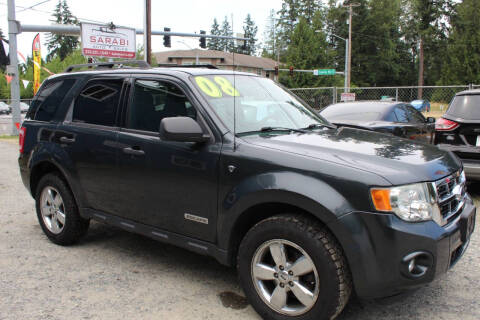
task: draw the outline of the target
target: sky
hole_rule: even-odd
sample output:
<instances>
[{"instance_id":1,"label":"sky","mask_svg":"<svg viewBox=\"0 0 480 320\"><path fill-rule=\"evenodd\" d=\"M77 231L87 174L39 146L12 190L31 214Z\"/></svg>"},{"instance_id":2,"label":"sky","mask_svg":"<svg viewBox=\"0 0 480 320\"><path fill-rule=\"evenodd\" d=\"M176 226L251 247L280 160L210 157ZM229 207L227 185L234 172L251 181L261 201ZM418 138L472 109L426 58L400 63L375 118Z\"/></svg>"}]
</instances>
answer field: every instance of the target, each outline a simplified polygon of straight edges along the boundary
<instances>
[{"instance_id":1,"label":"sky","mask_svg":"<svg viewBox=\"0 0 480 320\"><path fill-rule=\"evenodd\" d=\"M233 13L233 33L243 33L243 21L249 12L259 29L256 38L262 41L265 26L271 9L278 11L281 7L282 0L152 0L152 30L161 30L165 27L170 27L172 31L191 33L197 33L201 30L205 30L209 35L214 18L218 19L219 25L227 15L230 25ZM107 23L112 22L116 25L143 29L143 0L66 0L71 12L81 20L88 20L92 22L102 22ZM23 24L31 24L46 25L51 24L52 13L59 0L16 0L16 19ZM198 48L199 39L172 37L172 48L163 48L163 36L152 36L152 52L168 50L186 50L190 48ZM18 36L18 49L22 54L31 56L31 47L35 33L23 33ZM8 38L7 5L7 0L0 0L0 28ZM46 56L47 52L46 47L47 33L41 33L42 57ZM142 35L137 35L137 45L144 43ZM33 8L25 11L25 8L41 3Z\"/></svg>"}]
</instances>

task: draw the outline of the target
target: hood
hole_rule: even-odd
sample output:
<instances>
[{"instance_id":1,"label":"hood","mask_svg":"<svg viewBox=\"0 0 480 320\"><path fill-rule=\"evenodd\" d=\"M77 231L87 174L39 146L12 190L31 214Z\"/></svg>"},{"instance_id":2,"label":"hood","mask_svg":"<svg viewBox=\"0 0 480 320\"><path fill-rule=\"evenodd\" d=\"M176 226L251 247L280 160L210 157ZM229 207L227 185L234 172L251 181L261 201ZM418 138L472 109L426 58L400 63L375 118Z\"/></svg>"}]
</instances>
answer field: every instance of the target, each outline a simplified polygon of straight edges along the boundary
<instances>
[{"instance_id":1,"label":"hood","mask_svg":"<svg viewBox=\"0 0 480 320\"><path fill-rule=\"evenodd\" d=\"M426 181L434 181L442 178L458 170L461 166L460 161L449 153L441 150L434 146L371 131L361 130L345 127L320 131L314 131L304 134L300 133L282 134L274 133L245 136L241 139L255 145L310 157L364 170L381 176L394 185L398 185Z\"/></svg>"}]
</instances>

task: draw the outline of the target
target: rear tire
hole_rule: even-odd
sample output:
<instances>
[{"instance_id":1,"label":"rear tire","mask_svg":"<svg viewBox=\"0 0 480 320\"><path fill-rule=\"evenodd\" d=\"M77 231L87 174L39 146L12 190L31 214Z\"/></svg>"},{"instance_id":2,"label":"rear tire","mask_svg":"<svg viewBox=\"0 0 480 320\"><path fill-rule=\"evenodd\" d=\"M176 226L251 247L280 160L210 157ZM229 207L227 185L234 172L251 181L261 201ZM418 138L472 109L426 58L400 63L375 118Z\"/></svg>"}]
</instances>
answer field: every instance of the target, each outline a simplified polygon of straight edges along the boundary
<instances>
[{"instance_id":1,"label":"rear tire","mask_svg":"<svg viewBox=\"0 0 480 320\"><path fill-rule=\"evenodd\" d=\"M321 223L305 216L292 214L286 214L268 218L258 223L250 229L242 241L238 252L237 265L240 282L249 301L253 307L264 319L279 320L296 319L301 320L314 319L318 320L327 319L333 319L340 314L347 303L352 291L350 272L342 250L334 237Z\"/></svg>"},{"instance_id":2,"label":"rear tire","mask_svg":"<svg viewBox=\"0 0 480 320\"><path fill-rule=\"evenodd\" d=\"M50 173L42 177L38 184L35 197L37 216L43 231L50 240L55 243L61 245L69 245L76 242L87 232L89 225L89 220L85 219L81 217L73 195L65 181L56 174Z\"/></svg>"}]
</instances>

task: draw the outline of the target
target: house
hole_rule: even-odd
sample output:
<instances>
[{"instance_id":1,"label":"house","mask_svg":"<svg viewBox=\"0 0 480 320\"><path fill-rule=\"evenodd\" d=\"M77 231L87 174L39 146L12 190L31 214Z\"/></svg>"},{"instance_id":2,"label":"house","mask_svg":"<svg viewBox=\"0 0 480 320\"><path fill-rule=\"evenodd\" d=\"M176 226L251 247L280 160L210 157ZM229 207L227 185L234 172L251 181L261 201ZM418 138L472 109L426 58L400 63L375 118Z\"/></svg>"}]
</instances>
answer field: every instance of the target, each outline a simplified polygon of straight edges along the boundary
<instances>
[{"instance_id":1,"label":"house","mask_svg":"<svg viewBox=\"0 0 480 320\"><path fill-rule=\"evenodd\" d=\"M183 66L188 65L203 64L216 66L217 68L227 70L233 70L235 65L235 70L237 71L253 73L265 77L274 78L274 68L277 64L276 60L242 54L211 50L191 49L193 50L176 50L153 53L159 66Z\"/></svg>"}]
</instances>

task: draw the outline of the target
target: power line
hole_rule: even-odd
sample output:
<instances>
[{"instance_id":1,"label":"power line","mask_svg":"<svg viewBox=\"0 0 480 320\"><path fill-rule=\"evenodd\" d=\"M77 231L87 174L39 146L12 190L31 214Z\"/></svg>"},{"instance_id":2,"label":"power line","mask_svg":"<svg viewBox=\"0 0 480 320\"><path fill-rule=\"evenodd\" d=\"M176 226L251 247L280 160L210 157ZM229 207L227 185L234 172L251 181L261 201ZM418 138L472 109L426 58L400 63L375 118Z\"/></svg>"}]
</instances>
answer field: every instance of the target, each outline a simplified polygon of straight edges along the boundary
<instances>
[{"instance_id":1,"label":"power line","mask_svg":"<svg viewBox=\"0 0 480 320\"><path fill-rule=\"evenodd\" d=\"M40 2L39 2L29 7L26 7L19 11L17 13L31 9L37 6L45 3L50 1L52 0L45 0Z\"/></svg>"}]
</instances>

